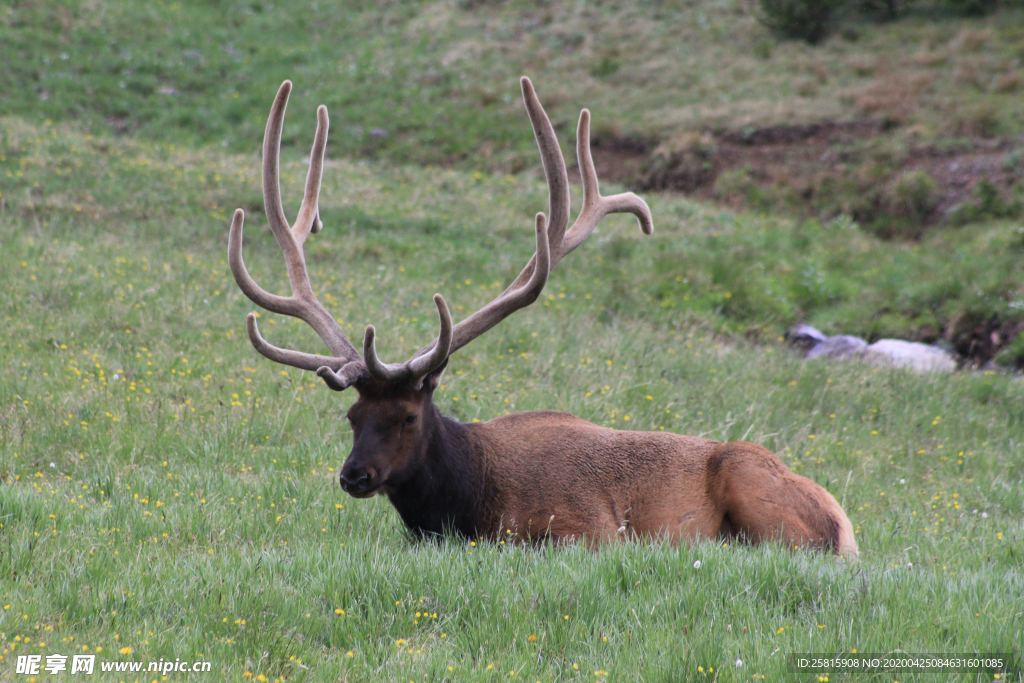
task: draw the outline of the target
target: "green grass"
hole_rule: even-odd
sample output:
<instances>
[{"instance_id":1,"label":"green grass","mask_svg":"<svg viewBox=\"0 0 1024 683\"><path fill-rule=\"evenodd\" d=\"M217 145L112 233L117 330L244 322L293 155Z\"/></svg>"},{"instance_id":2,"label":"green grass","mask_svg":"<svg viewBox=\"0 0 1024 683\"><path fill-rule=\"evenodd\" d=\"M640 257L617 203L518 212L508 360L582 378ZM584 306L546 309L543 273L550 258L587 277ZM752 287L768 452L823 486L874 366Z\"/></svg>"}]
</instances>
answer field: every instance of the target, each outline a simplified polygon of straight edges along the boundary
<instances>
[{"instance_id":1,"label":"green grass","mask_svg":"<svg viewBox=\"0 0 1024 683\"><path fill-rule=\"evenodd\" d=\"M556 120L572 122L582 102L596 111L595 132L658 139L682 129L753 127L869 117L889 118L904 124L891 134L904 145L938 141L947 146L976 134L1012 136L1024 130L1024 81L1019 74L1019 59L1024 50L1024 9L1008 8L978 19L934 18L926 2L920 12L887 24L860 22L816 48L796 41L780 43L736 0L634 4L602 1L583 4L473 1L352 3L340 8L303 2L276 5L255 0L126 2L122 3L55 0L46 3L18 2L0 9L0 41L17 57L0 74L1 112L86 124L94 131L113 129L165 140L218 145L238 151L254 149L263 125L251 112L265 110L267 96L285 77L296 80L294 108L309 112L320 101L341 114L332 132L335 147L353 155L432 163L460 160L468 167L516 169L534 165L532 141L523 134L515 77L531 73ZM305 129L292 126L285 143L306 145Z\"/></svg>"},{"instance_id":2,"label":"green grass","mask_svg":"<svg viewBox=\"0 0 1024 683\"><path fill-rule=\"evenodd\" d=\"M853 567L823 555L773 548L628 544L598 550L410 542L386 500L353 501L334 482L351 438L340 414L354 396L329 393L316 378L260 360L244 339L243 316L251 307L231 282L225 255L226 222L235 204L254 209L259 202L257 159L104 137L10 118L2 120L3 198L0 282L4 296L0 383L0 604L6 673L17 653L93 649L119 659L208 658L218 678L241 679L246 672L296 680L556 680L664 680L697 676L698 666L722 680L782 679L788 652L1019 650L1021 640L1024 384L1015 377L990 373L924 377L860 366L804 363L777 346L756 347L724 332L742 286L789 282L773 259L790 251L794 270L851 259L875 265L863 283L918 277L939 261L940 247L893 249L847 225L822 226L733 214L652 195L658 232L643 239L627 218L615 218L557 270L545 298L457 355L438 397L445 410L467 421L517 410L558 407L603 424L760 441L837 494L855 524L864 560ZM412 351L434 331L429 295L442 290L462 315L498 291L530 253L531 211L544 203L536 176L502 177L333 160L327 170L322 206L326 229L308 245L314 282L350 332L375 322L388 358ZM284 286L283 267L258 212L247 226L249 267L267 285ZM299 325L265 316L265 332L280 343L313 344ZM304 169L298 159L285 164L285 195L293 206ZM977 232L978 245L1020 238L1013 228L990 227Z\"/></svg>"}]
</instances>

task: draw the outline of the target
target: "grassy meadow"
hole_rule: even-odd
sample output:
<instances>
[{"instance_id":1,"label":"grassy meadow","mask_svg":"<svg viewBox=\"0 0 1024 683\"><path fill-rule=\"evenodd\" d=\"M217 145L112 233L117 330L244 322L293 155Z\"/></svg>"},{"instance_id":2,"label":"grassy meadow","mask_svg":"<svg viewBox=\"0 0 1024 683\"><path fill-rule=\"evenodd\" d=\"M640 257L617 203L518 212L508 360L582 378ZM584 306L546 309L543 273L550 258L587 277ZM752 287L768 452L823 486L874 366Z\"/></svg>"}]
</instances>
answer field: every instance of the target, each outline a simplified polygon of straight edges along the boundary
<instances>
[{"instance_id":1,"label":"grassy meadow","mask_svg":"<svg viewBox=\"0 0 1024 683\"><path fill-rule=\"evenodd\" d=\"M947 61L913 58L914 69L1020 64L1020 12L1008 10L977 20L919 17L868 29L854 47L836 38L819 48L777 42L733 2L663 3L658 8L685 28L673 35L648 15L603 4L549 5L536 16L519 3L357 3L341 12L308 1L289 11L255 3L53 1L0 7L0 42L17 47L0 80L0 680L14 680L17 654L88 653L115 660L209 659L212 674L170 674L166 680L435 681L828 680L829 675L788 673L789 652L1013 652L1020 661L1024 630L1024 382L1017 373L990 371L923 376L860 365L804 363L781 343L786 326L804 318L826 329L877 336L944 324L965 312L1024 317L1024 222L1006 217L930 229L917 241L886 241L848 217L819 220L779 211L744 212L665 193L648 193L656 234L643 238L630 217L613 216L551 275L544 297L454 356L436 400L446 412L467 422L533 408L566 410L609 427L671 431L761 442L834 493L853 521L862 553L858 564L772 546L621 544L598 549L511 546L454 539L413 543L387 500L345 497L335 478L351 443L343 413L355 396L328 391L317 377L265 361L247 343L243 316L253 308L232 281L226 258L227 223L235 206L246 208L246 260L266 288L285 291L284 264L262 217L258 148L267 109L281 78L297 83L285 130L283 193L288 210L297 209L317 101L327 102L334 117L320 208L326 228L306 245L314 287L353 338L372 322L387 360L411 353L436 332L431 294L441 291L460 318L503 289L532 251L532 216L547 200L514 77L530 72L567 145L576 106L591 106L598 126L644 135L729 112L729 126L838 115L831 95L875 78L850 60L865 49L900 70L904 43L927 35ZM993 110L1004 135L1020 134L1023 99L937 77L930 97L953 110ZM315 350L314 335L297 322L264 313L260 327L276 343ZM922 104L909 125L938 140L952 139L942 115ZM822 53L843 77L790 94ZM976 34L988 37L966 54L947 46ZM881 674L855 680L940 680L936 676ZM775 56L749 57L741 44ZM1021 680L1020 665L1000 679ZM777 82L760 79L773 64Z\"/></svg>"}]
</instances>

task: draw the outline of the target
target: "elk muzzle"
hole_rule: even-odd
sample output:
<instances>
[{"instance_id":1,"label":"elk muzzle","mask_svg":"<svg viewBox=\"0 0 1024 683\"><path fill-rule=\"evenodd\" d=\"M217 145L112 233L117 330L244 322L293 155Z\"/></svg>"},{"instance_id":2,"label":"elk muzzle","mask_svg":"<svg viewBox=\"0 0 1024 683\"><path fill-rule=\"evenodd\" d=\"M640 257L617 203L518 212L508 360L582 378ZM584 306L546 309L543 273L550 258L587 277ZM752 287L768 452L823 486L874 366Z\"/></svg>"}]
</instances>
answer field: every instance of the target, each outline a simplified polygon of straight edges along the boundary
<instances>
[{"instance_id":1,"label":"elk muzzle","mask_svg":"<svg viewBox=\"0 0 1024 683\"><path fill-rule=\"evenodd\" d=\"M355 461L350 457L341 470L339 478L341 488L350 495L357 498L363 498L372 496L382 484L380 473L375 468L364 465Z\"/></svg>"}]
</instances>

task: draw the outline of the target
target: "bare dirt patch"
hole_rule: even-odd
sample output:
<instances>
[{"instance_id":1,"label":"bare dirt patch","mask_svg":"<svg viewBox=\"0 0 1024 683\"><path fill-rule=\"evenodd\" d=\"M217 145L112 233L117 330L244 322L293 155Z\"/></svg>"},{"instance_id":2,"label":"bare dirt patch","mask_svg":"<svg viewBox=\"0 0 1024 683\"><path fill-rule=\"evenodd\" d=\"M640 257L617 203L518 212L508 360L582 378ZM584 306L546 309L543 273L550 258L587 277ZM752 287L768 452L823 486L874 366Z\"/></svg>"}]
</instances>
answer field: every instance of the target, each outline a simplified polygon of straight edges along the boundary
<instances>
[{"instance_id":1,"label":"bare dirt patch","mask_svg":"<svg viewBox=\"0 0 1024 683\"><path fill-rule=\"evenodd\" d=\"M943 337L959 355L976 367L985 367L994 359L997 354L1021 334L1024 333L1024 320L1002 320L990 317L982 319L966 314L952 317L947 323Z\"/></svg>"},{"instance_id":2,"label":"bare dirt patch","mask_svg":"<svg viewBox=\"0 0 1024 683\"><path fill-rule=\"evenodd\" d=\"M845 212L883 237L917 238L930 226L956 219L958 210L979 200L979 185L983 185L1000 206L1007 207L1024 176L1024 162L1019 161L1024 140L969 138L947 148L903 142L888 119L860 119L737 130L687 132L662 141L604 136L594 140L595 158L600 175L641 189L678 192L743 208L781 208L826 218Z\"/></svg>"},{"instance_id":3,"label":"bare dirt patch","mask_svg":"<svg viewBox=\"0 0 1024 683\"><path fill-rule=\"evenodd\" d=\"M904 167L924 170L934 179L940 189L935 215L940 219L951 215L954 209L974 196L979 183L986 182L1006 194L1024 178L1024 162L1017 159L1015 150L1022 148L1020 141L995 140L974 141L970 149L963 150L940 150L933 147L924 147L914 150Z\"/></svg>"}]
</instances>

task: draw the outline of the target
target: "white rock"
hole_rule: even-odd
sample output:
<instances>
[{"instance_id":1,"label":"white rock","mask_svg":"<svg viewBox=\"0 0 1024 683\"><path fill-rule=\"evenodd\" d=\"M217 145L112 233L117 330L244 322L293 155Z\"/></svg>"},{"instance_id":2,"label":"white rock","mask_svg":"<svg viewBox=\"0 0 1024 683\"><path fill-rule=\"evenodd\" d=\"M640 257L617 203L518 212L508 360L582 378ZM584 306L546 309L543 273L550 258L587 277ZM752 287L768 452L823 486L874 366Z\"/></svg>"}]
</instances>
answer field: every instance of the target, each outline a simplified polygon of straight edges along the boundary
<instances>
[{"instance_id":1,"label":"white rock","mask_svg":"<svg viewBox=\"0 0 1024 683\"><path fill-rule=\"evenodd\" d=\"M919 372L951 372L957 368L956 360L947 352L937 347L921 343L890 339L882 339L868 346L862 355L867 361L877 364L909 369Z\"/></svg>"},{"instance_id":2,"label":"white rock","mask_svg":"<svg viewBox=\"0 0 1024 683\"><path fill-rule=\"evenodd\" d=\"M875 365L908 369L918 372L951 372L957 368L956 357L939 347L921 343L894 339L883 339L870 344L858 337L846 335L827 336L812 326L801 324L791 329L787 335L791 343L803 350L806 358L839 358L862 359Z\"/></svg>"}]
</instances>

